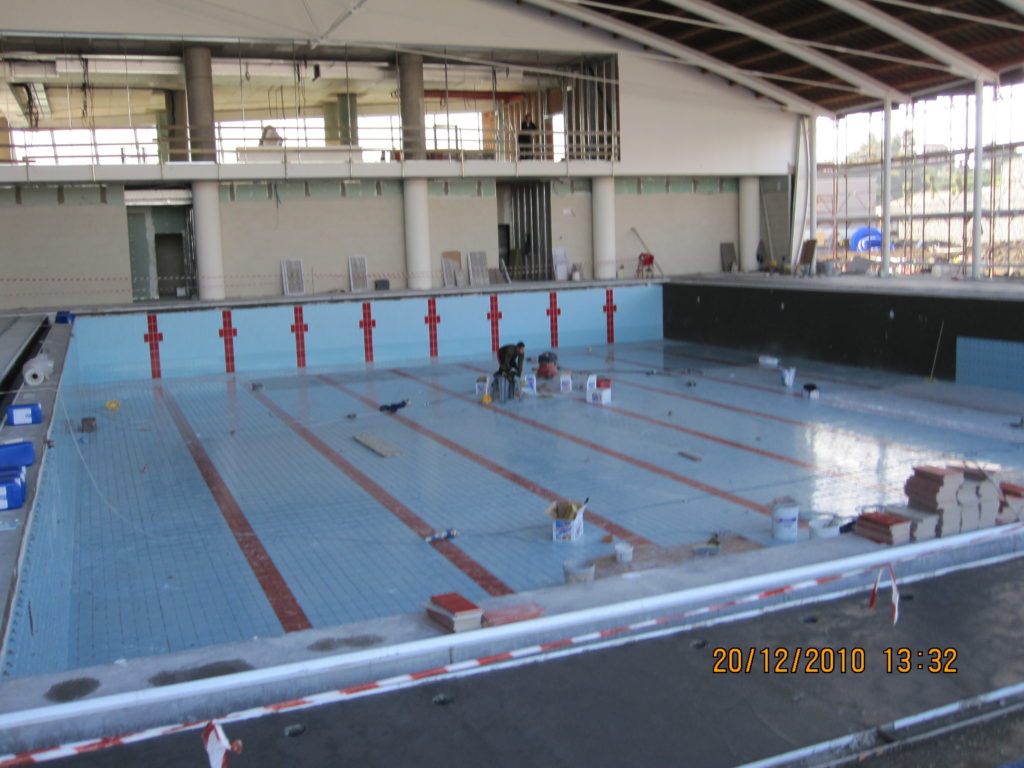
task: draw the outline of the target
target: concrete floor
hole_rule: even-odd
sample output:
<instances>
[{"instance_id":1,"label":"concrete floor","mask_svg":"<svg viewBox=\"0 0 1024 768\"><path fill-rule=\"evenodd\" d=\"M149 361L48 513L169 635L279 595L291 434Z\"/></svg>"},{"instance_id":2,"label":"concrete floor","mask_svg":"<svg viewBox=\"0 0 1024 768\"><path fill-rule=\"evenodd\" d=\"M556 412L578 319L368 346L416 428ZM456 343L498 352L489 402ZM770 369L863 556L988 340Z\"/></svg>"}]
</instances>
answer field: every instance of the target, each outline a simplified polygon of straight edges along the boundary
<instances>
[{"instance_id":1,"label":"concrete floor","mask_svg":"<svg viewBox=\"0 0 1024 768\"><path fill-rule=\"evenodd\" d=\"M358 765L362 766L529 765L560 766L674 765L710 768L740 765L875 729L900 718L1024 681L1024 658L1018 648L1024 619L1016 586L1024 575L1024 560L1015 560L902 586L899 623L890 623L887 594L873 610L863 594L610 648L482 674L434 680L418 687L224 725L229 739L242 739L243 752L230 758L229 766ZM953 765L972 768L1006 765L1024 757L1020 715L913 745L911 728L889 730L891 743L878 739L873 747L821 754L812 761L777 760L773 765L823 765L842 755L859 764L902 767ZM54 762L71 766L176 766L205 764L198 730ZM863 652L863 671L813 672L814 666L791 664L797 648ZM733 649L758 651L752 672L716 673L715 665ZM763 671L761 649L787 653L787 669ZM890 648L912 649L910 668L900 673L899 656L885 655ZM929 671L931 648L942 650L941 671Z\"/></svg>"}]
</instances>

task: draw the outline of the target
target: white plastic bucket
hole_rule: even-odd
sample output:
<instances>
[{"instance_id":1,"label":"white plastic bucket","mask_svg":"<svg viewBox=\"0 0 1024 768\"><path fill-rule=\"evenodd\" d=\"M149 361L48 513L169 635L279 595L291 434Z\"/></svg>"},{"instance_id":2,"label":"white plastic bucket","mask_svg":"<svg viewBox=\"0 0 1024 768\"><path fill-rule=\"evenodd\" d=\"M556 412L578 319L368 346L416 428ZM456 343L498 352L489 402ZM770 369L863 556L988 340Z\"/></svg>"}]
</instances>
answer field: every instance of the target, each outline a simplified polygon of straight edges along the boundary
<instances>
[{"instance_id":1,"label":"white plastic bucket","mask_svg":"<svg viewBox=\"0 0 1024 768\"><path fill-rule=\"evenodd\" d=\"M772 537L778 540L793 541L798 538L799 506L793 499L776 499L771 508L772 528Z\"/></svg>"},{"instance_id":2,"label":"white plastic bucket","mask_svg":"<svg viewBox=\"0 0 1024 768\"><path fill-rule=\"evenodd\" d=\"M788 387L792 387L795 381L796 369L795 367L785 367L780 369L781 380L784 386Z\"/></svg>"},{"instance_id":3,"label":"white plastic bucket","mask_svg":"<svg viewBox=\"0 0 1024 768\"><path fill-rule=\"evenodd\" d=\"M563 564L564 575L566 584L590 582L594 581L595 571L595 563L585 560L566 560Z\"/></svg>"},{"instance_id":4,"label":"white plastic bucket","mask_svg":"<svg viewBox=\"0 0 1024 768\"><path fill-rule=\"evenodd\" d=\"M615 544L616 560L621 563L631 562L633 558L633 545L628 542L619 542Z\"/></svg>"},{"instance_id":5,"label":"white plastic bucket","mask_svg":"<svg viewBox=\"0 0 1024 768\"><path fill-rule=\"evenodd\" d=\"M808 527L811 538L825 538L834 537L839 535L839 526L834 516L825 516L811 519L808 523Z\"/></svg>"}]
</instances>

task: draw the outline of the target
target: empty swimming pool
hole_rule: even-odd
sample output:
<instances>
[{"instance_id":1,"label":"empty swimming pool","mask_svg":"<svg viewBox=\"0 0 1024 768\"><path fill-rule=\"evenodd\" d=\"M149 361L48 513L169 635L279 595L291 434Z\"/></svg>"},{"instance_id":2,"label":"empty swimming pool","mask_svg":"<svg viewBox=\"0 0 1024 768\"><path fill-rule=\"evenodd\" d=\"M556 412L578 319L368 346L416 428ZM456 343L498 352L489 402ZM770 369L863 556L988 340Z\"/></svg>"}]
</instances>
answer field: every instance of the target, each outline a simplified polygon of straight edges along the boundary
<instances>
[{"instance_id":1,"label":"empty swimming pool","mask_svg":"<svg viewBox=\"0 0 1024 768\"><path fill-rule=\"evenodd\" d=\"M862 505L903 499L902 484L914 465L957 457L1000 463L1011 476L1024 474L1020 441L1002 408L949 407L962 388L894 375L798 360L795 387L784 387L777 370L758 366L755 354L654 339L559 347L559 365L573 374L574 392L545 392L506 403L483 404L473 391L477 377L494 371L490 353L421 361L273 369L129 381L66 381L29 538L4 660L5 677L24 676L421 611L430 594L457 591L474 601L562 584L565 559L611 559L616 540L670 554L718 534L750 548L796 546L772 540L769 510L772 499L790 495L803 509L852 514ZM559 498L589 500L581 542L554 544L545 508ZM612 379L611 403L590 405L580 388L590 372ZM823 394L817 402L800 396L805 382L815 382ZM431 532L456 528L454 539L426 542ZM81 432L84 416L97 419L96 432ZM407 401L409 405L391 414L378 407ZM533 356L549 345L528 342Z\"/></svg>"}]
</instances>

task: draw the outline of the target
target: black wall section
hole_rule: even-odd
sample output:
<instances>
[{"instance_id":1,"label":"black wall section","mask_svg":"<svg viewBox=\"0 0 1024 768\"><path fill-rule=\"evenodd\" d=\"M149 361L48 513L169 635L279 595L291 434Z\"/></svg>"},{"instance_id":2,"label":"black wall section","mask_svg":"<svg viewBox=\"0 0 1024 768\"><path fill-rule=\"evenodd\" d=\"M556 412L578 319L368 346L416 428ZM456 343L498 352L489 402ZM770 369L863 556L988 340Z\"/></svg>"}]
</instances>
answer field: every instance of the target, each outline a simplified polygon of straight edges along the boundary
<instances>
[{"instance_id":1,"label":"black wall section","mask_svg":"<svg viewBox=\"0 0 1024 768\"><path fill-rule=\"evenodd\" d=\"M956 337L964 336L1024 342L1024 302L995 299L818 290L668 283L664 285L664 328L665 338L728 346L776 356L797 355L827 361L929 376L941 328L942 335L935 367L935 378L954 379L956 370Z\"/></svg>"}]
</instances>

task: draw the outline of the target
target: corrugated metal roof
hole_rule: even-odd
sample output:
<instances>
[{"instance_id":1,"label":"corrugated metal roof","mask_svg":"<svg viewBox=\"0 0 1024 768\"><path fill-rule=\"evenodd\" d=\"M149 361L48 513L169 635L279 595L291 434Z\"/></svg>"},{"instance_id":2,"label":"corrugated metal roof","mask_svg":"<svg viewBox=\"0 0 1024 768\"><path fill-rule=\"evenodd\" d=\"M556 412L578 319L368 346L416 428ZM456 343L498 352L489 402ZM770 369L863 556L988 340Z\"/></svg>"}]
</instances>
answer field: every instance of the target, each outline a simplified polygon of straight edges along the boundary
<instances>
[{"instance_id":1,"label":"corrugated metal roof","mask_svg":"<svg viewBox=\"0 0 1024 768\"><path fill-rule=\"evenodd\" d=\"M941 0L927 4L897 0L823 2L819 0L716 0L704 4L735 14L827 56L888 87L912 97L962 91L974 86L973 79L953 71L942 61L922 51L920 45L883 28L890 18L976 62L979 66L997 73L1002 84L1024 80L1024 16L1021 3L992 0ZM694 50L760 78L830 112L843 113L881 106L882 99L877 92L858 92L857 84L783 51L726 21L713 21L698 7L683 0L629 0L614 2L572 1L567 6L583 8ZM857 17L852 5L880 15L877 23Z\"/></svg>"}]
</instances>

